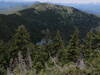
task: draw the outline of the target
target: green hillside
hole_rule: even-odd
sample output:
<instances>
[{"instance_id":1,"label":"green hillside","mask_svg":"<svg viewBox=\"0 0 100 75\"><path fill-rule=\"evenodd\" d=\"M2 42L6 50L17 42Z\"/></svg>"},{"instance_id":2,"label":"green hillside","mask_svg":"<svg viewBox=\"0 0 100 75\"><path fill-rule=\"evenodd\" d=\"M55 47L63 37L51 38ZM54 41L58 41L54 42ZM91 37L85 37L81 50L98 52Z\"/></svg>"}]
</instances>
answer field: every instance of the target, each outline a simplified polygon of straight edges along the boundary
<instances>
[{"instance_id":1,"label":"green hillside","mask_svg":"<svg viewBox=\"0 0 100 75\"><path fill-rule=\"evenodd\" d=\"M40 3L42 4L36 4L27 9L25 9L21 11L19 11L15 13L15 12L12 14L6 15L2 15L1 13L0 18L0 39L2 39L6 40L10 38L11 38L11 36L15 31L15 30L18 26L23 24L24 25L28 28L28 31L30 31L32 38L32 40L39 40L43 37L42 32L44 30L49 29L51 31L51 35L54 35L57 30L60 30L62 34L63 37L67 39L68 38L70 33L72 33L73 29L76 27L78 27L82 33L82 36L84 36L84 34L92 28L94 28L98 26L99 24L100 18L97 17L97 16L80 11L72 7L68 7L56 5L50 4Z\"/></svg>"},{"instance_id":2,"label":"green hillside","mask_svg":"<svg viewBox=\"0 0 100 75\"><path fill-rule=\"evenodd\" d=\"M0 16L0 75L100 75L100 31L99 33L100 28L99 21L100 23L100 18L94 15L85 13L85 12L80 11L72 7L66 7L57 5L47 4L36 4L27 9L13 13L13 14L6 15L2 14Z\"/></svg>"}]
</instances>

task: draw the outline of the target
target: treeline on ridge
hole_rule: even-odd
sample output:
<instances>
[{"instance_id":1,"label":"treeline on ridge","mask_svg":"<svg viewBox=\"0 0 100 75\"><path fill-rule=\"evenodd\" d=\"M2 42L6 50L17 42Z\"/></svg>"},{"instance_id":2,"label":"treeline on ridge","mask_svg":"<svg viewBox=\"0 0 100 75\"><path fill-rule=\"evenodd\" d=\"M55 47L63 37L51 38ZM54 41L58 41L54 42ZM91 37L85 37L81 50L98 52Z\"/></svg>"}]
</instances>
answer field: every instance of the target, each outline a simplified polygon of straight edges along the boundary
<instances>
[{"instance_id":1,"label":"treeline on ridge","mask_svg":"<svg viewBox=\"0 0 100 75\"><path fill-rule=\"evenodd\" d=\"M39 71L45 68L45 63L48 63L49 65L53 65L53 63L50 63L50 59L51 57L56 59L57 64L63 65L68 63L71 62L76 63L80 60L84 60L84 63L88 61L89 62L94 59L100 56L100 33L99 31L91 32L93 31L88 32L86 38L81 40L79 38L79 30L76 28L74 32L71 36L71 38L67 44L67 46L61 36L60 31L57 31L57 32L53 38L50 36L50 32L47 28L46 33L44 31L45 36L46 37L42 39L41 42L39 42L35 44L30 40L30 35L28 31L27 30L24 25L20 25L22 26L19 26L15 33L12 37L7 43L3 42L3 40L0 41L0 75L4 75L5 72L6 74L7 67L9 67L11 63L13 64L11 68L13 69L14 67L14 65L18 59L18 55L19 53L23 56L23 60L24 59L26 63L27 61L27 53L29 53L32 59L32 66Z\"/></svg>"}]
</instances>

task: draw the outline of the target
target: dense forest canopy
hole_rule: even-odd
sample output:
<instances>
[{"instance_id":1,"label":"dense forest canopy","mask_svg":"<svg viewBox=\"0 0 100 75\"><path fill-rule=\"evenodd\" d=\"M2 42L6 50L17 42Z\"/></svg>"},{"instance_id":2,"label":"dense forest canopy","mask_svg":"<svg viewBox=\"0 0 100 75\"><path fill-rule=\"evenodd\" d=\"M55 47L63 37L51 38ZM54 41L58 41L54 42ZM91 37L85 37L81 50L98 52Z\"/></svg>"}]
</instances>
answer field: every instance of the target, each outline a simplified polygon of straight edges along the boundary
<instances>
[{"instance_id":1,"label":"dense forest canopy","mask_svg":"<svg viewBox=\"0 0 100 75\"><path fill-rule=\"evenodd\" d=\"M82 12L74 8L70 7L66 7L57 5L47 4L36 4L27 9L8 15L6 15L0 14L0 75L99 75L100 73L100 37L99 24L100 18L94 15L88 14L84 12Z\"/></svg>"},{"instance_id":2,"label":"dense forest canopy","mask_svg":"<svg viewBox=\"0 0 100 75\"><path fill-rule=\"evenodd\" d=\"M78 73L82 73L84 75L89 75L87 74L94 75L99 75L100 73L100 52L100 32L94 31L96 32L88 32L86 37L83 39L83 43L79 38L79 29L76 28L71 37L68 43L66 44L64 40L62 39L60 31L57 31L55 35L52 39L49 30L46 31L49 33L45 34L45 38L46 37L44 40L45 42L41 44L34 44L30 39L30 35L28 31L27 30L24 25L20 25L12 37L9 41L10 42L5 43L5 42L1 40L0 43L0 74L3 75L9 75L14 74L12 75L17 75L17 73L23 75L28 75L27 73L29 73L29 75L33 75L33 69L37 71L35 72L37 73L41 73L42 70L44 74L48 75L48 73L49 69L47 68L51 68L51 69L53 73L53 68L54 66L56 71L58 67L58 73L61 73L61 75L71 74L70 72L66 71L65 72L64 66L67 68L69 67L69 70L71 70L73 74L74 75L74 70L76 74ZM65 66L67 64L69 64L69 66ZM81 70L78 72L75 71ZM72 68L71 65L73 65L73 66ZM74 67L73 71L72 69ZM88 71L89 68L89 73ZM83 71L86 70L85 72ZM75 69L76 67L76 70ZM61 70L62 69L64 70ZM95 74L92 74L93 73ZM42 74L39 74L40 75Z\"/></svg>"},{"instance_id":3,"label":"dense forest canopy","mask_svg":"<svg viewBox=\"0 0 100 75\"><path fill-rule=\"evenodd\" d=\"M0 14L0 35L3 35L1 36L0 37L0 39L6 40L10 39L13 34L14 34L15 30L18 26L23 24L24 25L25 25L30 32L31 37L32 35L31 40L32 40L36 42L42 38L43 36L42 30L43 31L45 30L48 29L52 32L52 36L54 36L57 30L61 31L62 35L62 36L65 40L69 38L68 36L72 33L75 27L78 27L80 29L82 37L84 37L89 30L90 32L90 29L94 29L99 26L100 18L94 15L85 13L85 12L80 11L72 7L68 7L57 5L41 3L40 4L36 4L27 9L25 9L9 15L4 15Z\"/></svg>"}]
</instances>

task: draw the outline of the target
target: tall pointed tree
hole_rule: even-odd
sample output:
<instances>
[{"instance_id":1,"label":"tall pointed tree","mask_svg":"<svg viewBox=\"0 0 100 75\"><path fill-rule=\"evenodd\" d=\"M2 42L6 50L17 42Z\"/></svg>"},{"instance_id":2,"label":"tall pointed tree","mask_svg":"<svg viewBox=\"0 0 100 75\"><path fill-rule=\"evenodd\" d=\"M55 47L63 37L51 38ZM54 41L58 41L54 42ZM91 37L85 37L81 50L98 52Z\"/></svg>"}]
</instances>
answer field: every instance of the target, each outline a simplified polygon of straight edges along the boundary
<instances>
[{"instance_id":1,"label":"tall pointed tree","mask_svg":"<svg viewBox=\"0 0 100 75\"><path fill-rule=\"evenodd\" d=\"M54 46L55 46L54 50L56 50L56 55L58 59L60 62L64 62L64 56L65 58L64 54L65 56L64 46L64 42L62 37L60 31L57 31L54 41Z\"/></svg>"},{"instance_id":2,"label":"tall pointed tree","mask_svg":"<svg viewBox=\"0 0 100 75\"><path fill-rule=\"evenodd\" d=\"M100 31L96 31L94 37L95 35L94 42L94 47L92 48L96 49L99 49L100 51Z\"/></svg>"},{"instance_id":3,"label":"tall pointed tree","mask_svg":"<svg viewBox=\"0 0 100 75\"><path fill-rule=\"evenodd\" d=\"M5 71L4 66L6 61L3 60L5 60L4 55L5 57L5 51L3 47L4 47L4 45L3 41L0 40L0 75L3 75Z\"/></svg>"},{"instance_id":4,"label":"tall pointed tree","mask_svg":"<svg viewBox=\"0 0 100 75\"><path fill-rule=\"evenodd\" d=\"M94 48L93 53L93 57L97 57L96 58L100 56L100 31L96 31L95 34L95 36L93 44L93 50Z\"/></svg>"},{"instance_id":5,"label":"tall pointed tree","mask_svg":"<svg viewBox=\"0 0 100 75\"><path fill-rule=\"evenodd\" d=\"M94 37L94 34L91 30L89 33L88 31L86 38L84 48L85 46L84 51L84 55L86 59L88 59L92 56L93 50Z\"/></svg>"},{"instance_id":6,"label":"tall pointed tree","mask_svg":"<svg viewBox=\"0 0 100 75\"><path fill-rule=\"evenodd\" d=\"M60 31L57 31L56 35L54 39L54 41L55 45L59 47L60 48L64 48L64 43L62 38L61 35Z\"/></svg>"},{"instance_id":7,"label":"tall pointed tree","mask_svg":"<svg viewBox=\"0 0 100 75\"><path fill-rule=\"evenodd\" d=\"M6 51L6 44L2 41L0 39L0 64L6 64L8 60L7 61L8 56L7 55L8 51Z\"/></svg>"},{"instance_id":8,"label":"tall pointed tree","mask_svg":"<svg viewBox=\"0 0 100 75\"><path fill-rule=\"evenodd\" d=\"M30 41L30 36L24 25L22 25L17 28L19 29L17 29L15 34L12 40L11 41L11 45L10 49L11 51L11 55L16 56L19 51L22 51L23 54L26 54L27 50L27 49L30 45L31 44Z\"/></svg>"},{"instance_id":9,"label":"tall pointed tree","mask_svg":"<svg viewBox=\"0 0 100 75\"><path fill-rule=\"evenodd\" d=\"M54 58L56 58L57 62L59 60L60 61L63 56L62 56L64 52L64 43L59 30L58 32L57 30L57 32L53 40L52 41L47 47L49 55L50 56Z\"/></svg>"},{"instance_id":10,"label":"tall pointed tree","mask_svg":"<svg viewBox=\"0 0 100 75\"><path fill-rule=\"evenodd\" d=\"M77 62L77 61L80 56L80 45L79 34L79 30L77 28L71 37L71 41L70 39L68 46L67 47L67 60L70 61Z\"/></svg>"},{"instance_id":11,"label":"tall pointed tree","mask_svg":"<svg viewBox=\"0 0 100 75\"><path fill-rule=\"evenodd\" d=\"M92 49L93 42L94 38L94 33L92 31L87 33L86 42L85 43L87 48Z\"/></svg>"}]
</instances>

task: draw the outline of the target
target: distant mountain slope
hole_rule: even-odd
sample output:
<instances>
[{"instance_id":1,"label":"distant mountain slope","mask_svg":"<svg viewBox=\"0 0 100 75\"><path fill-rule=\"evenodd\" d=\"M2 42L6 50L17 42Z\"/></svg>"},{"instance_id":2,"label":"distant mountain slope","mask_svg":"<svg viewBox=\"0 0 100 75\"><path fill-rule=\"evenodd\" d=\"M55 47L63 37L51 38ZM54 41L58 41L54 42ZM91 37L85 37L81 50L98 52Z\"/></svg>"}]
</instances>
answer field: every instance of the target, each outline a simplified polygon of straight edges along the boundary
<instances>
[{"instance_id":1,"label":"distant mountain slope","mask_svg":"<svg viewBox=\"0 0 100 75\"><path fill-rule=\"evenodd\" d=\"M17 11L19 11L27 8L34 4L40 3L38 2L8 2L10 1L6 2L5 1L3 2L0 1L0 14L11 14Z\"/></svg>"},{"instance_id":2,"label":"distant mountain slope","mask_svg":"<svg viewBox=\"0 0 100 75\"><path fill-rule=\"evenodd\" d=\"M33 4L38 4L41 3L37 1L27 2L11 2L7 1L9 2L5 1L0 1L0 14L12 14L12 13L26 8L32 5ZM98 15L100 15L100 4L99 3L93 4L89 3L91 4L77 4L73 3L75 4L67 3L53 3L56 4L65 6L69 6L74 7L80 10L90 13ZM51 2L51 4L52 4L52 3Z\"/></svg>"},{"instance_id":3,"label":"distant mountain slope","mask_svg":"<svg viewBox=\"0 0 100 75\"><path fill-rule=\"evenodd\" d=\"M93 3L87 4L77 4L65 3L58 3L59 5L70 6L74 7L80 10L90 13L98 15L100 15L100 3L92 4Z\"/></svg>"},{"instance_id":4,"label":"distant mountain slope","mask_svg":"<svg viewBox=\"0 0 100 75\"><path fill-rule=\"evenodd\" d=\"M36 4L27 9L21 11L8 15L0 15L0 39L10 39L12 34L14 34L15 30L18 26L22 24L26 26L30 32L32 40L40 40L43 36L42 31L48 29L51 31L51 35L54 35L57 30L60 30L64 39L68 39L69 35L74 31L74 27L78 27L79 28L81 33L83 37L87 31L88 32L91 28L95 28L95 27L99 26L100 18L94 15L88 14L84 12L78 10L72 7L68 7L56 5L51 4L39 3L41 4Z\"/></svg>"}]
</instances>

